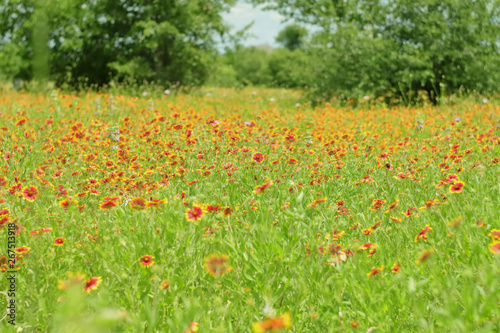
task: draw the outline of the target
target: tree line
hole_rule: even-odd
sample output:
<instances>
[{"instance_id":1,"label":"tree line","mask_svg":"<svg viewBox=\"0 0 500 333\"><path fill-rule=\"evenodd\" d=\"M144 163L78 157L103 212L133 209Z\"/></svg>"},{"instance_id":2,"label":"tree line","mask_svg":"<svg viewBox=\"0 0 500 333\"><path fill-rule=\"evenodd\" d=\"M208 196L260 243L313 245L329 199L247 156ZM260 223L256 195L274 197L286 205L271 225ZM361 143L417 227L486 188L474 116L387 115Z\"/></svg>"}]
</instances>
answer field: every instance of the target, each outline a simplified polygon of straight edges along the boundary
<instances>
[{"instance_id":1,"label":"tree line","mask_svg":"<svg viewBox=\"0 0 500 333\"><path fill-rule=\"evenodd\" d=\"M251 0L255 5L264 4L268 10L278 11L292 23L279 34L277 41L283 46L272 51L241 46L220 15L234 4L234 0L6 0L0 7L0 73L4 78L22 80L49 79L59 85L104 85L112 81L153 82L164 85L179 83L188 87L206 84L228 86L256 85L305 89L313 101L329 100L333 97L354 98L366 95L411 103L422 96L435 104L443 94L492 93L498 91L500 80L500 0L409 0L393 1L371 0ZM217 38L234 42L222 54L217 48ZM302 24L317 27L309 36Z\"/></svg>"}]
</instances>

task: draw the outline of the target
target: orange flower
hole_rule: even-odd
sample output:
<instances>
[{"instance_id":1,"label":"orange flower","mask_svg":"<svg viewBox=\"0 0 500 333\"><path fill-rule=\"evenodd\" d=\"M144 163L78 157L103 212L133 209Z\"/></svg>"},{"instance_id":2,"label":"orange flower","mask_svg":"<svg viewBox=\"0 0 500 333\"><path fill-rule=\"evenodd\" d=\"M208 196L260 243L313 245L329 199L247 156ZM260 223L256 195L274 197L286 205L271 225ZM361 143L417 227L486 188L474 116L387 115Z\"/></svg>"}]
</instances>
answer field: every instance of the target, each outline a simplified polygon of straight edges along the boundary
<instances>
[{"instance_id":1,"label":"orange flower","mask_svg":"<svg viewBox=\"0 0 500 333\"><path fill-rule=\"evenodd\" d=\"M233 213L232 209L230 207L226 206L225 208L224 206L223 212L223 216L227 217L228 216L232 215Z\"/></svg>"},{"instance_id":2,"label":"orange flower","mask_svg":"<svg viewBox=\"0 0 500 333\"><path fill-rule=\"evenodd\" d=\"M399 204L399 199L396 199L395 202L391 203L387 210L385 212L386 214L390 212L392 209L396 208Z\"/></svg>"},{"instance_id":3,"label":"orange flower","mask_svg":"<svg viewBox=\"0 0 500 333\"><path fill-rule=\"evenodd\" d=\"M327 197L323 198L319 198L313 201L312 203L308 205L308 207L313 208L313 209L317 207L318 204L326 201L327 199Z\"/></svg>"},{"instance_id":4,"label":"orange flower","mask_svg":"<svg viewBox=\"0 0 500 333\"><path fill-rule=\"evenodd\" d=\"M28 201L31 202L35 201L36 198L39 193L39 192L36 186L27 186L23 191L23 198Z\"/></svg>"},{"instance_id":5,"label":"orange flower","mask_svg":"<svg viewBox=\"0 0 500 333\"><path fill-rule=\"evenodd\" d=\"M380 266L379 268L375 268L373 269L368 273L367 274L368 277L376 275L381 272L384 268L384 266Z\"/></svg>"},{"instance_id":6,"label":"orange flower","mask_svg":"<svg viewBox=\"0 0 500 333\"><path fill-rule=\"evenodd\" d=\"M416 264L420 265L421 264L427 260L432 254L435 251L432 249L428 249L430 250L423 250L420 255L419 259L416 260Z\"/></svg>"},{"instance_id":7,"label":"orange flower","mask_svg":"<svg viewBox=\"0 0 500 333\"><path fill-rule=\"evenodd\" d=\"M362 232L364 235L370 235L373 231L375 229L371 229L372 228L368 229L363 229Z\"/></svg>"},{"instance_id":8,"label":"orange flower","mask_svg":"<svg viewBox=\"0 0 500 333\"><path fill-rule=\"evenodd\" d=\"M418 242L419 239L424 239L422 240L427 241L428 236L426 235L428 231L432 230L433 228L432 229L428 223L419 233L415 238L415 242Z\"/></svg>"},{"instance_id":9,"label":"orange flower","mask_svg":"<svg viewBox=\"0 0 500 333\"><path fill-rule=\"evenodd\" d=\"M372 207L370 207L370 210L374 210L375 211L379 210L382 206L382 205L386 203L386 200L374 199L372 203Z\"/></svg>"},{"instance_id":10,"label":"orange flower","mask_svg":"<svg viewBox=\"0 0 500 333\"><path fill-rule=\"evenodd\" d=\"M198 330L198 322L190 322L189 327L189 329L188 330L184 330L183 333L190 333L197 332Z\"/></svg>"},{"instance_id":11,"label":"orange flower","mask_svg":"<svg viewBox=\"0 0 500 333\"><path fill-rule=\"evenodd\" d=\"M150 201L148 201L146 202L146 206L149 207L154 207L155 209L159 209L162 204L166 203L167 200L165 199L160 200L154 199Z\"/></svg>"},{"instance_id":12,"label":"orange flower","mask_svg":"<svg viewBox=\"0 0 500 333\"><path fill-rule=\"evenodd\" d=\"M265 184L256 186L254 191L253 192L253 193L260 194L264 193L264 191L268 188L273 185L273 181L270 181L266 183Z\"/></svg>"},{"instance_id":13,"label":"orange flower","mask_svg":"<svg viewBox=\"0 0 500 333\"><path fill-rule=\"evenodd\" d=\"M366 243L360 247L360 251L369 250L368 255L368 256L372 256L374 255L376 251L377 245L376 243Z\"/></svg>"},{"instance_id":14,"label":"orange flower","mask_svg":"<svg viewBox=\"0 0 500 333\"><path fill-rule=\"evenodd\" d=\"M253 322L252 327L253 333L261 333L271 331L277 331L283 329L290 329L292 326L291 319L291 315L288 313L286 313L276 318L269 318L263 321L254 323Z\"/></svg>"},{"instance_id":15,"label":"orange flower","mask_svg":"<svg viewBox=\"0 0 500 333\"><path fill-rule=\"evenodd\" d=\"M95 291L102 282L102 278L100 277L94 277L87 279L85 282L84 288L84 292L90 293L91 291Z\"/></svg>"},{"instance_id":16,"label":"orange flower","mask_svg":"<svg viewBox=\"0 0 500 333\"><path fill-rule=\"evenodd\" d=\"M399 272L401 268L399 264L395 263L391 268L392 273L397 273Z\"/></svg>"},{"instance_id":17,"label":"orange flower","mask_svg":"<svg viewBox=\"0 0 500 333\"><path fill-rule=\"evenodd\" d=\"M154 265L154 261L153 260L155 257L149 255L145 255L138 259L138 260L143 267L144 268L149 268L153 266Z\"/></svg>"},{"instance_id":18,"label":"orange flower","mask_svg":"<svg viewBox=\"0 0 500 333\"><path fill-rule=\"evenodd\" d=\"M401 218L397 218L392 216L390 216L390 218L393 222L398 223L402 222L402 219Z\"/></svg>"},{"instance_id":19,"label":"orange flower","mask_svg":"<svg viewBox=\"0 0 500 333\"><path fill-rule=\"evenodd\" d=\"M163 290L168 288L169 286L170 285L168 280L165 280L161 282L160 288Z\"/></svg>"},{"instance_id":20,"label":"orange flower","mask_svg":"<svg viewBox=\"0 0 500 333\"><path fill-rule=\"evenodd\" d=\"M215 277L219 277L227 273L231 272L233 268L228 264L229 258L227 255L215 254L211 254L213 255L208 256L205 260L204 266L206 271L210 274Z\"/></svg>"},{"instance_id":21,"label":"orange flower","mask_svg":"<svg viewBox=\"0 0 500 333\"><path fill-rule=\"evenodd\" d=\"M65 210L67 210L72 204L76 206L78 205L78 201L74 199L66 198L59 202L59 206Z\"/></svg>"}]
</instances>

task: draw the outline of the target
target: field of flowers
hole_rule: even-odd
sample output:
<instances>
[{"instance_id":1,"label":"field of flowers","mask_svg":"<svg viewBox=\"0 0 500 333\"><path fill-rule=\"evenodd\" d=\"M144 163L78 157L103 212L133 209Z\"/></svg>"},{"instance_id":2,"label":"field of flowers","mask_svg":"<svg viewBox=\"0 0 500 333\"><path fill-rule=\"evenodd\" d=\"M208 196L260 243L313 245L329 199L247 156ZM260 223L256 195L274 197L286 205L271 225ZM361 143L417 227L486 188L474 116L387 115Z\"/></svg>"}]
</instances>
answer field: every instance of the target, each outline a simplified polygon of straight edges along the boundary
<instances>
[{"instance_id":1,"label":"field of flowers","mask_svg":"<svg viewBox=\"0 0 500 333\"><path fill-rule=\"evenodd\" d=\"M16 327L8 323L9 316L0 322L0 332L262 332L284 330L304 332L500 332L500 107L488 103L419 108L336 108L326 104L314 109L300 104L293 92L214 90L208 95L140 94L136 97L93 93L35 95L7 92L0 94L0 270L0 291L9 290L8 270L16 269ZM7 250L9 230L15 230L15 252ZM0 319L10 299L0 292ZM15 253L15 268L7 260Z\"/></svg>"}]
</instances>

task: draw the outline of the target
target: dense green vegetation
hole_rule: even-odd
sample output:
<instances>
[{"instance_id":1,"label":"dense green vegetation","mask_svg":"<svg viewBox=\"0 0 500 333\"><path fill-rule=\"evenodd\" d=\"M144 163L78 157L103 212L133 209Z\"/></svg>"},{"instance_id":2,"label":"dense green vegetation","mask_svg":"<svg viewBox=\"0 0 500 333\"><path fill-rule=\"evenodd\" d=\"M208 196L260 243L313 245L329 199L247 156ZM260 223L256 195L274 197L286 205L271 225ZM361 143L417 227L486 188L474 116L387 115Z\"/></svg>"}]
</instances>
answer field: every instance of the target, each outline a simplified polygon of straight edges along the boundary
<instances>
[{"instance_id":1,"label":"dense green vegetation","mask_svg":"<svg viewBox=\"0 0 500 333\"><path fill-rule=\"evenodd\" d=\"M306 89L311 100L320 101L333 98L356 99L364 96L409 104L424 100L437 104L442 95L489 94L496 92L500 83L500 0L494 0L424 0L410 1L340 0L298 1L278 0L252 0L256 4L265 4L269 10L277 10L292 22L275 39L283 46L272 51L253 47L243 47L222 19L221 14L235 2L231 0L192 1L100 0L90 2L79 0L7 0L0 8L0 72L4 79L49 79L58 85L83 86L90 84L105 85L111 82L153 82L163 85L198 86L204 84L226 87L257 86ZM227 47L222 53L215 42L222 39ZM308 33L303 24L316 28L314 33Z\"/></svg>"}]
</instances>

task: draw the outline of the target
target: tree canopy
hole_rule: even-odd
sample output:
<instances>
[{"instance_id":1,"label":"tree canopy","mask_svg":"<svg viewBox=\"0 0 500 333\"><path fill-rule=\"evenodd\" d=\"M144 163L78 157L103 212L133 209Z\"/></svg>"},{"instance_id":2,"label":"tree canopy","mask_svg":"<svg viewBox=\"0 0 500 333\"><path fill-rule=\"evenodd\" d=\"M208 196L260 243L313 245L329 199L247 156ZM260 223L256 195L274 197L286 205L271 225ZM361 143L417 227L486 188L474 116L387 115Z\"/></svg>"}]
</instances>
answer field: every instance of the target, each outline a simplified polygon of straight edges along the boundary
<instances>
[{"instance_id":1,"label":"tree canopy","mask_svg":"<svg viewBox=\"0 0 500 333\"><path fill-rule=\"evenodd\" d=\"M306 0L253 0L255 4L265 3L268 9L276 10L290 19L315 25L323 30L315 36L311 52L316 58L314 71L318 75L314 86L318 93L326 97L339 92L352 95L370 93L380 95L388 92L410 98L420 90L425 91L434 103L444 90L456 92L460 90L468 91L489 92L496 90L500 81L500 0L412 0L392 1L370 0L320 0L311 2Z\"/></svg>"},{"instance_id":2,"label":"tree canopy","mask_svg":"<svg viewBox=\"0 0 500 333\"><path fill-rule=\"evenodd\" d=\"M215 34L224 35L228 30L220 14L229 8L234 0L95 0L91 1L77 0L7 0L0 7L0 60L6 61L0 67L4 74L27 80L31 79L39 72L43 77L44 67L52 80L76 84L83 77L88 83L103 84L109 82L112 78L170 82L180 81L185 84L201 84L208 75L214 48L214 38Z\"/></svg>"},{"instance_id":3,"label":"tree canopy","mask_svg":"<svg viewBox=\"0 0 500 333\"><path fill-rule=\"evenodd\" d=\"M279 32L278 36L276 37L276 41L286 48L292 51L300 48L303 46L308 35L307 29L299 25L295 24L292 24L287 26Z\"/></svg>"}]
</instances>

